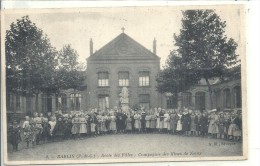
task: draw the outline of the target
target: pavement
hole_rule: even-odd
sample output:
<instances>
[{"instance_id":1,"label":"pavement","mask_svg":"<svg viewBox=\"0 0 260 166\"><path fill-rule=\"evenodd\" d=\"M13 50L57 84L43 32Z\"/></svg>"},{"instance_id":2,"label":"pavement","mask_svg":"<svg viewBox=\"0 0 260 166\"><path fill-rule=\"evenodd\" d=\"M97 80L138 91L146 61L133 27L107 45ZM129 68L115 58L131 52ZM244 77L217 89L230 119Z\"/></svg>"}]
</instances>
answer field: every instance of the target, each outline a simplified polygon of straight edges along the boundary
<instances>
[{"instance_id":1,"label":"pavement","mask_svg":"<svg viewBox=\"0 0 260 166\"><path fill-rule=\"evenodd\" d=\"M16 152L8 152L8 160L12 161L45 160L70 160L83 159L81 160L96 159L116 158L118 157L129 158L142 157L140 158L155 157L174 157L172 158L181 157L211 157L234 156L242 156L242 142L234 142L221 139L216 139L197 137L191 137L176 135L150 133L152 134L126 134L106 135L95 137L72 140L68 140L57 142L52 142L40 145L27 149L23 147L23 148Z\"/></svg>"}]
</instances>

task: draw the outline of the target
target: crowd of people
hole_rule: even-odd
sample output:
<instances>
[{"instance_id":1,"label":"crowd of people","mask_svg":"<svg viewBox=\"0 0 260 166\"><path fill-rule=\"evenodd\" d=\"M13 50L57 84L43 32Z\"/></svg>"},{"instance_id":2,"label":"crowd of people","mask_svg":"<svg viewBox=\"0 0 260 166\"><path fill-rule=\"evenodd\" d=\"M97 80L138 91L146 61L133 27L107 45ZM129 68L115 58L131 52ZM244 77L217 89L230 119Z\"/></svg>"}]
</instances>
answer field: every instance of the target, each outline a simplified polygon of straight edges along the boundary
<instances>
[{"instance_id":1,"label":"crowd of people","mask_svg":"<svg viewBox=\"0 0 260 166\"><path fill-rule=\"evenodd\" d=\"M136 111L132 110L128 111L128 113L123 112L119 109L115 108L113 110L101 111L94 109L85 112L81 111L72 111L69 113L62 113L62 111L58 111L54 113L49 112L45 116L44 114L35 112L32 117L26 116L21 126L18 120L13 120L11 125L8 126L8 141L13 145L13 151L18 151L18 144L22 141L26 142L27 148L44 143L55 141L60 141L70 139L82 139L90 137L96 137L102 135L112 134L153 133L158 133L173 134L185 136L192 136L214 138L231 140L236 141L240 141L242 137L242 113L236 110L230 111L217 111L216 109L208 111L203 111L191 110L186 108L174 110L167 110L159 108L150 109L150 110L141 109Z\"/></svg>"}]
</instances>

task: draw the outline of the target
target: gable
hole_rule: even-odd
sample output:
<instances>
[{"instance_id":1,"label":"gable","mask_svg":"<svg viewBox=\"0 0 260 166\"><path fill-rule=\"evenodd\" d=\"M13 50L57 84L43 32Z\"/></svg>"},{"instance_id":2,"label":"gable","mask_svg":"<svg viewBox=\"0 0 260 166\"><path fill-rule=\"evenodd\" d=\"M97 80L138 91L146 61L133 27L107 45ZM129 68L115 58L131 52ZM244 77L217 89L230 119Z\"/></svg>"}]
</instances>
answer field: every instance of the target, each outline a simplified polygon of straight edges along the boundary
<instances>
[{"instance_id":1,"label":"gable","mask_svg":"<svg viewBox=\"0 0 260 166\"><path fill-rule=\"evenodd\" d=\"M121 33L121 34L107 44L97 51L91 56L87 59L90 60L97 60L122 59L142 59L159 60L160 58L149 50L124 33Z\"/></svg>"}]
</instances>

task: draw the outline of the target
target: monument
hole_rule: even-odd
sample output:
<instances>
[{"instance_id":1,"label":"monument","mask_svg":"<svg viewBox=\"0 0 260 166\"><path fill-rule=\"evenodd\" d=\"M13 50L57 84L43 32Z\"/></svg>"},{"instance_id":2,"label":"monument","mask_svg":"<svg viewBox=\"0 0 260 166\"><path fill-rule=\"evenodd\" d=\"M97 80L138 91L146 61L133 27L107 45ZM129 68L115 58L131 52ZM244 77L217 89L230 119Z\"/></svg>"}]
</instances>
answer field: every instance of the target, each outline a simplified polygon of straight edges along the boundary
<instances>
[{"instance_id":1,"label":"monument","mask_svg":"<svg viewBox=\"0 0 260 166\"><path fill-rule=\"evenodd\" d=\"M120 104L122 112L127 113L129 112L129 95L127 87L123 87L121 92L120 95Z\"/></svg>"}]
</instances>

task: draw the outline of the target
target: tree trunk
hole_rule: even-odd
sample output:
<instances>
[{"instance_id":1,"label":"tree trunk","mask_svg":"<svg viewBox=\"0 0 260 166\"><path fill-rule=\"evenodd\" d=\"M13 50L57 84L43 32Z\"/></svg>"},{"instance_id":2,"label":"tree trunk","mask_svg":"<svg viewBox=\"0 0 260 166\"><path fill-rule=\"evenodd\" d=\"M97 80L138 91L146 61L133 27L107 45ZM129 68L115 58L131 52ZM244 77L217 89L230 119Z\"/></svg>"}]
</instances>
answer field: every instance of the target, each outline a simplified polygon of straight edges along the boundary
<instances>
[{"instance_id":1,"label":"tree trunk","mask_svg":"<svg viewBox=\"0 0 260 166\"><path fill-rule=\"evenodd\" d=\"M213 105L212 92L212 88L209 82L208 78L205 78L209 92L210 100L210 108L211 110Z\"/></svg>"},{"instance_id":2,"label":"tree trunk","mask_svg":"<svg viewBox=\"0 0 260 166\"><path fill-rule=\"evenodd\" d=\"M36 112L40 111L39 110L38 101L38 93L36 93L36 101L35 102L36 106L35 104Z\"/></svg>"}]
</instances>

